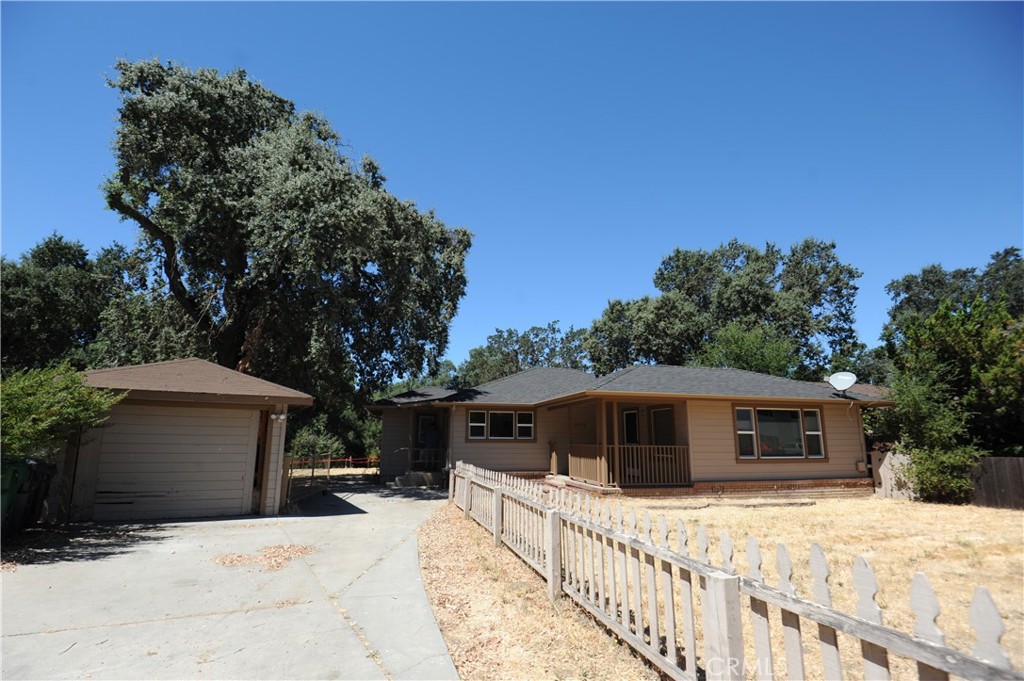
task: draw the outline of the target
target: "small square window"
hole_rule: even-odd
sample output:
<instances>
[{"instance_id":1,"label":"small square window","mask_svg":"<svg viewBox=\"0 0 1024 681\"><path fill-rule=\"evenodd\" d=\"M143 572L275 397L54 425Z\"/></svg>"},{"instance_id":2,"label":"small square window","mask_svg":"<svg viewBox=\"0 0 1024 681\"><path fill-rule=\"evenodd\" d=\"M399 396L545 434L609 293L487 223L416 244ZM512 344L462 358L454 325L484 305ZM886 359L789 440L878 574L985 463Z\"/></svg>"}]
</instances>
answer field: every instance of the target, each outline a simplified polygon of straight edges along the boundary
<instances>
[{"instance_id":1,"label":"small square window","mask_svg":"<svg viewBox=\"0 0 1024 681\"><path fill-rule=\"evenodd\" d=\"M487 413L483 411L469 411L469 438L478 439L482 439L486 438L486 433Z\"/></svg>"}]
</instances>

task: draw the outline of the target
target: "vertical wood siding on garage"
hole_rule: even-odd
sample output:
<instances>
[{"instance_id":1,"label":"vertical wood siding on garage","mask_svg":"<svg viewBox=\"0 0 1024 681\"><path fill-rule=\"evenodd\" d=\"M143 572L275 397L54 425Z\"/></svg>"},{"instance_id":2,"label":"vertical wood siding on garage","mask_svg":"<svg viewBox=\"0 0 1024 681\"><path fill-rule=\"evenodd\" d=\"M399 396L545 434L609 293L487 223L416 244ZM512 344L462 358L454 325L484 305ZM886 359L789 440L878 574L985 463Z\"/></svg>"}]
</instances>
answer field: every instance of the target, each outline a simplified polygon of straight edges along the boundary
<instances>
[{"instance_id":1,"label":"vertical wood siding on garage","mask_svg":"<svg viewBox=\"0 0 1024 681\"><path fill-rule=\"evenodd\" d=\"M250 513L259 419L259 410L192 407L117 405L100 433L98 451L89 453L96 459L91 498L92 518L98 520L177 518L246 514Z\"/></svg>"},{"instance_id":2,"label":"vertical wood siding on garage","mask_svg":"<svg viewBox=\"0 0 1024 681\"><path fill-rule=\"evenodd\" d=\"M802 479L860 477L866 475L857 471L857 462L865 460L864 440L856 408L841 404L820 406L824 423L827 460L802 460L737 462L732 405L725 401L689 401L688 406L691 471L694 481ZM751 406L769 406L751 402Z\"/></svg>"}]
</instances>

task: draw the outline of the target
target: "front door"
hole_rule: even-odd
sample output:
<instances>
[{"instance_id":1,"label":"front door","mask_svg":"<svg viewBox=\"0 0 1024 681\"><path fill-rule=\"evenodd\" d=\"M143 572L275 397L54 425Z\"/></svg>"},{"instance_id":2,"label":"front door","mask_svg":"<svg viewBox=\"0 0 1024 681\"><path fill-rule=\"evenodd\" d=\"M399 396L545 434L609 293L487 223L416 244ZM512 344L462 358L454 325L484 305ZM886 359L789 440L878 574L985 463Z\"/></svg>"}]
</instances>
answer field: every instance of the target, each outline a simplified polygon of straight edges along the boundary
<instances>
[{"instance_id":1,"label":"front door","mask_svg":"<svg viewBox=\"0 0 1024 681\"><path fill-rule=\"evenodd\" d=\"M416 433L415 446L411 454L411 467L413 471L438 471L442 469L444 460L444 439L440 419L437 413L418 413L416 417Z\"/></svg>"}]
</instances>

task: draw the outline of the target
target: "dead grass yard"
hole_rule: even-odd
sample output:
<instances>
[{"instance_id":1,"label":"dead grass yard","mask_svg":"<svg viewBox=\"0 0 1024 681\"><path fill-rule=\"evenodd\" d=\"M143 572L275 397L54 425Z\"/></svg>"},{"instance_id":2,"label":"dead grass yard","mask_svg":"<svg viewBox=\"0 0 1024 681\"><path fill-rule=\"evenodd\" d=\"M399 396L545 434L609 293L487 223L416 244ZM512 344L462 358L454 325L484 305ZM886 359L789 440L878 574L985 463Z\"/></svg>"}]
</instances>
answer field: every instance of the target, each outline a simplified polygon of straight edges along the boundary
<instances>
[{"instance_id":1,"label":"dead grass yard","mask_svg":"<svg viewBox=\"0 0 1024 681\"><path fill-rule=\"evenodd\" d=\"M460 678L476 680L513 679L590 679L597 680L648 679L652 681L659 677L625 645L620 645L593 622L591 618L564 598L553 606L547 598L544 580L507 548L494 548L491 535L451 504L444 505L419 528L420 563L424 584Z\"/></svg>"},{"instance_id":2,"label":"dead grass yard","mask_svg":"<svg viewBox=\"0 0 1024 681\"><path fill-rule=\"evenodd\" d=\"M749 534L759 538L766 582L776 586L775 545L782 542L790 551L797 594L810 598L812 582L808 566L810 544L819 543L830 561L833 606L850 613L856 613L856 595L852 586L852 560L864 555L876 574L885 625L912 633L915 619L909 606L909 588L914 572L925 572L937 593L942 610L937 622L951 647L969 652L975 642L967 613L975 585L988 587L1002 614L1006 628L1002 642L1016 669L1024 669L1024 511L936 505L870 498L816 499L790 506L778 499L711 500L690 498L623 499L625 509L666 516L672 529L680 519L686 524L693 548L698 523L708 528L713 562L720 563L719 535L728 529L735 546L735 567L742 575L748 571L744 545ZM640 678L657 676L565 598L556 608L547 602L543 580L509 550L493 548L489 533L448 504L420 529L421 563L427 590L461 676L474 679L525 678ZM816 653L815 627L805 626L804 643L810 673ZM845 659L854 664L857 653L855 643L840 640ZM905 660L894 660L894 678L912 669ZM784 673L784 661L778 653L776 673ZM773 630L777 629L778 613L773 613Z\"/></svg>"}]
</instances>

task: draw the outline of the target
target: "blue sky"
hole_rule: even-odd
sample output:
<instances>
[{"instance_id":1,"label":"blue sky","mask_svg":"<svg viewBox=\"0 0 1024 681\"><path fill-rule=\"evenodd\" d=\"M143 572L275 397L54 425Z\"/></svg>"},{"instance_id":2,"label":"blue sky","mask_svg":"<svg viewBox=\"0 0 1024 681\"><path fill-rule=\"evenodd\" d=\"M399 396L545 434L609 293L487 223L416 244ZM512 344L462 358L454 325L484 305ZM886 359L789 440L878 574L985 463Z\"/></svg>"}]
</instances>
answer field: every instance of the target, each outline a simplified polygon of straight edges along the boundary
<instances>
[{"instance_id":1,"label":"blue sky","mask_svg":"<svg viewBox=\"0 0 1024 681\"><path fill-rule=\"evenodd\" d=\"M118 98L104 83L116 58L162 58L195 67L240 68L299 106L324 113L357 156L367 153L379 160L393 193L476 233L468 265L470 285L452 329L449 356L458 363L496 327L523 329L555 320L581 328L600 315L608 300L653 294L652 273L672 248L712 248L734 237L761 246L769 240L785 248L808 236L837 241L840 258L862 270L856 325L862 341L875 345L890 302L883 289L890 280L937 262L947 267L983 266L993 252L1024 242L1024 24L1021 3L307 3L5 3L0 4L2 76L2 253L15 258L54 230L97 250L115 240L132 243L135 230L106 211L98 188L113 168L111 145Z\"/></svg>"}]
</instances>

